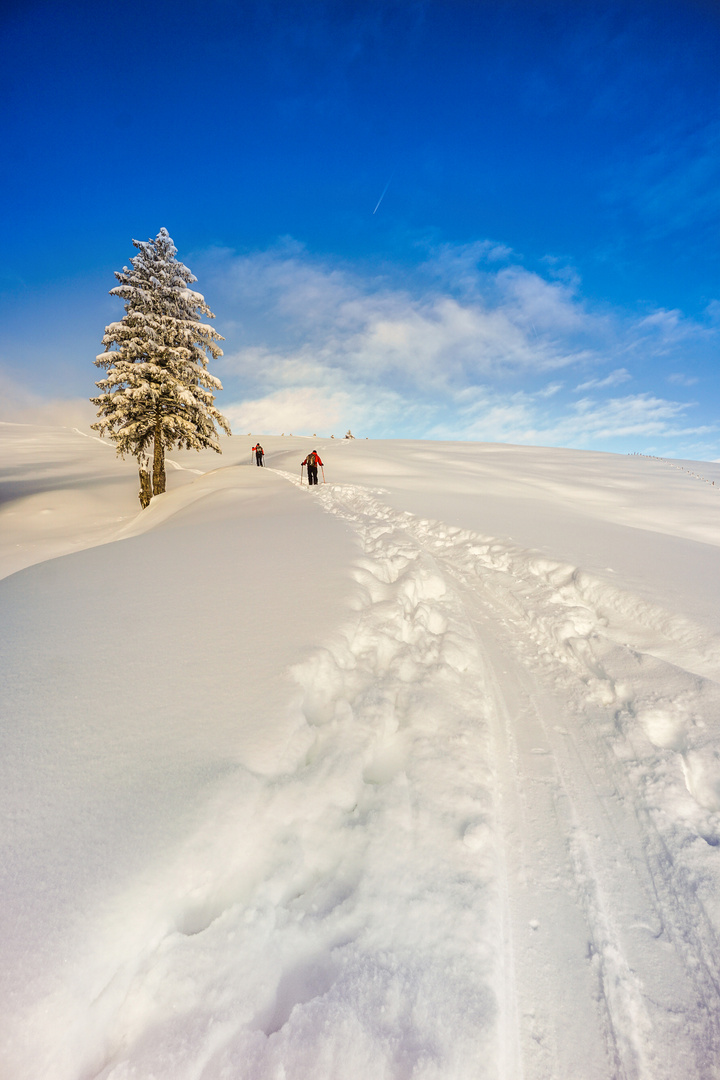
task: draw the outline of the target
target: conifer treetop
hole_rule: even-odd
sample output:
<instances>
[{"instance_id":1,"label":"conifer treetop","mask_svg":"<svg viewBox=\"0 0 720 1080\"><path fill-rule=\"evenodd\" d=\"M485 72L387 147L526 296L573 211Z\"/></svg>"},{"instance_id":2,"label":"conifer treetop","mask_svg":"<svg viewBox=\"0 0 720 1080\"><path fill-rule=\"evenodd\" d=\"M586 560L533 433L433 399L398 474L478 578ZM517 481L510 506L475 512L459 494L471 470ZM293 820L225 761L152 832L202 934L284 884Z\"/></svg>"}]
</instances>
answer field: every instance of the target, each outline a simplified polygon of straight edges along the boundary
<instances>
[{"instance_id":1,"label":"conifer treetop","mask_svg":"<svg viewBox=\"0 0 720 1080\"><path fill-rule=\"evenodd\" d=\"M229 423L214 406L214 391L223 389L220 381L207 370L208 358L222 357L221 336L200 317L215 318L202 295L187 287L196 279L189 269L176 259L177 250L165 227L154 240L132 242L138 251L130 266L114 273L119 283L109 292L125 301L125 317L107 326L102 341L106 350L95 358L96 366L106 369L107 374L96 383L102 394L90 400L98 407L100 420L92 427L102 433L108 431L122 457L128 452L144 461L158 432L164 447L210 448L220 453L215 423L230 435Z\"/></svg>"}]
</instances>

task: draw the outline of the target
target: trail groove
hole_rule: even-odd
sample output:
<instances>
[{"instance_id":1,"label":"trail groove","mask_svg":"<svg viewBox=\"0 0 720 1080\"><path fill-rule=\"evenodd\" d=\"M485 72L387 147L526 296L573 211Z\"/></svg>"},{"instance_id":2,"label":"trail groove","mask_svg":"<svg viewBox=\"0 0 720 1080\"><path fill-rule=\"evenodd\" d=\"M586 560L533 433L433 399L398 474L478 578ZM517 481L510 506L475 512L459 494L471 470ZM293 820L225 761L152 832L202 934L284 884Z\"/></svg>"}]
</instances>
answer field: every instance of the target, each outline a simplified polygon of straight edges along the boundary
<instances>
[{"instance_id":1,"label":"trail groove","mask_svg":"<svg viewBox=\"0 0 720 1080\"><path fill-rule=\"evenodd\" d=\"M567 567L506 544L387 508L378 493L339 484L317 492L325 509L344 518L360 535L367 555L362 573L396 582L411 560L432 585L424 594L425 613L416 623L415 662L425 652L420 668L401 675L406 684L434 684L437 704L432 726L440 742L445 732L447 702L463 696L486 723L467 727L493 838L495 886L492 917L502 944L489 985L497 997L498 1077L540 1080L583 1074L583 1080L675 1080L679 1075L706 1080L720 1075L720 1010L717 908L708 903L718 879L699 876L695 845L717 844L720 779L717 757L703 742L703 715L717 715L718 684L706 674L717 671L718 642L690 623ZM438 610L445 608L473 639L462 644L463 662L454 664L464 686L443 692L429 647ZM453 775L446 775L448 806L459 793ZM413 755L407 745L404 768L411 775ZM587 1076L587 1061L596 1062L593 1077Z\"/></svg>"}]
</instances>

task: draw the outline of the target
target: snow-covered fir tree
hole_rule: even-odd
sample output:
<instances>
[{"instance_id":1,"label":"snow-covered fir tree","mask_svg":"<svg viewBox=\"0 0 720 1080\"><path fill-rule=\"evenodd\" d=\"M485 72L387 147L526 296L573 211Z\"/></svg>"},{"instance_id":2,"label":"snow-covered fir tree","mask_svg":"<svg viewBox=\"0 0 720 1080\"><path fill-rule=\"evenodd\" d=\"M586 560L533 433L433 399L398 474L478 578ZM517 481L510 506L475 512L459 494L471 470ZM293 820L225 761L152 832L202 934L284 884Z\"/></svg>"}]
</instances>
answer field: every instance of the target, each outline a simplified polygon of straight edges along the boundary
<instances>
[{"instance_id":1,"label":"snow-covered fir tree","mask_svg":"<svg viewBox=\"0 0 720 1080\"><path fill-rule=\"evenodd\" d=\"M207 371L208 355L215 359L222 355L221 336L200 317L214 318L202 295L188 288L196 279L189 269L176 259L177 250L165 227L154 240L132 242L139 252L121 272L114 272L119 284L109 292L125 301L125 317L106 327L102 342L106 349L94 362L108 373L96 383L102 394L89 400L98 407L98 421L91 426L101 434L108 432L120 455L131 454L137 458L140 470L140 503L145 508L152 496L165 491L165 451L174 446L197 450L209 448L221 453L215 423L228 434L232 433L225 417L214 406L214 391L223 389L219 380ZM152 480L147 466L152 453Z\"/></svg>"}]
</instances>

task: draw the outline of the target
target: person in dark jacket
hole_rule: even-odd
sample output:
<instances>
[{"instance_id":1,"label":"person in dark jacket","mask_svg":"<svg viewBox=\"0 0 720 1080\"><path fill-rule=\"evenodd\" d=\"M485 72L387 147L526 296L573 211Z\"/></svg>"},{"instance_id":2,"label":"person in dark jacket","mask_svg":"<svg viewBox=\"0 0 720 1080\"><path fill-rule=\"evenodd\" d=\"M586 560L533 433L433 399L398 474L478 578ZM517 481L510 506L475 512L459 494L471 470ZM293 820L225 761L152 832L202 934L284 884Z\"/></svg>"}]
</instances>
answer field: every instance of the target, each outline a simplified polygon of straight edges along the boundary
<instances>
[{"instance_id":1,"label":"person in dark jacket","mask_svg":"<svg viewBox=\"0 0 720 1080\"><path fill-rule=\"evenodd\" d=\"M317 452L313 449L302 463L302 465L307 467L308 481L308 485L317 485L318 481L318 466L324 466Z\"/></svg>"},{"instance_id":2,"label":"person in dark jacket","mask_svg":"<svg viewBox=\"0 0 720 1080\"><path fill-rule=\"evenodd\" d=\"M256 458L256 466L264 466L264 452L262 447L259 443L254 447L252 448Z\"/></svg>"}]
</instances>

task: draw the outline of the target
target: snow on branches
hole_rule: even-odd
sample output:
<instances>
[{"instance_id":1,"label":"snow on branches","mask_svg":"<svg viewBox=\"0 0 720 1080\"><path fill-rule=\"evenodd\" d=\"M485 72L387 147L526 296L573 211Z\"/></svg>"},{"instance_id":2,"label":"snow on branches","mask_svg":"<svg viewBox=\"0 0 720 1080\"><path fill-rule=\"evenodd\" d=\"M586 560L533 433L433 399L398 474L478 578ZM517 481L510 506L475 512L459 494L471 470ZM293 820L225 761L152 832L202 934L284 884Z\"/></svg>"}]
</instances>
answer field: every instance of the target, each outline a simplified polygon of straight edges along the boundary
<instances>
[{"instance_id":1,"label":"snow on branches","mask_svg":"<svg viewBox=\"0 0 720 1080\"><path fill-rule=\"evenodd\" d=\"M225 417L214 406L214 391L223 389L219 380L207 371L208 356L216 359L223 354L218 342L224 340L212 327L201 321L201 316L214 317L203 296L188 287L196 279L189 269L176 259L177 250L165 227L154 240L132 242L139 252L121 272L114 272L119 284L109 292L125 301L124 319L107 326L102 341L105 349L94 362L108 373L96 383L102 394L89 400L98 407L98 421L91 426L101 434L108 432L120 455L131 454L139 461L141 486L140 501L146 507L152 495L165 491L164 451L174 446L197 450L209 448L221 453L215 423L229 435L231 430ZM152 451L153 471L151 486L148 463Z\"/></svg>"}]
</instances>

